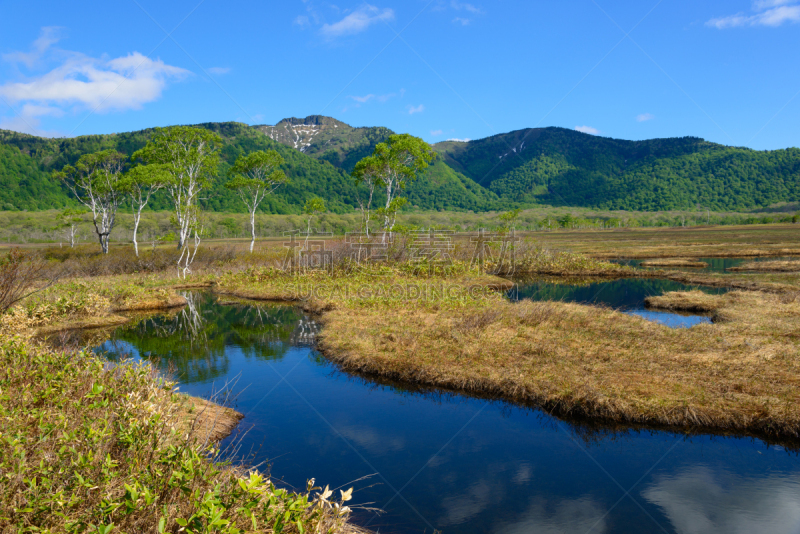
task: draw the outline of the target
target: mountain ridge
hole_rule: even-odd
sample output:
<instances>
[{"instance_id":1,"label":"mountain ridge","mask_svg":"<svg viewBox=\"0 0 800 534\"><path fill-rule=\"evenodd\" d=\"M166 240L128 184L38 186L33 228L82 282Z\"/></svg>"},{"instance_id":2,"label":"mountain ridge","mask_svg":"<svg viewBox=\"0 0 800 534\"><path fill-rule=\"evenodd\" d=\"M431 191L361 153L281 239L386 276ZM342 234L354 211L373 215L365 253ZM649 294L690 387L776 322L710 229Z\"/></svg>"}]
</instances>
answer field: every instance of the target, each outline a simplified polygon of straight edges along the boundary
<instances>
[{"instance_id":1,"label":"mountain ridge","mask_svg":"<svg viewBox=\"0 0 800 534\"><path fill-rule=\"evenodd\" d=\"M716 210L741 210L800 200L800 148L761 151L712 143L697 137L665 138L634 141L596 136L558 127L520 129L471 141L446 140L432 145L440 157L407 191L411 208L485 211L541 204L650 211L701 207ZM238 155L251 150L275 148L287 159L285 171L292 181L265 204L265 213L295 213L306 199L316 195L326 199L334 211L355 210L357 192L349 173L359 159L371 153L375 145L395 133L387 127L354 127L337 119L317 114L302 118L288 117L273 125L250 126L240 123L203 123L196 126L218 131L224 138L220 175L206 208L227 211L242 211L233 194L222 187L226 170ZM66 190L49 178L50 171L77 160L82 154L111 147L128 154L144 145L153 128L138 131L51 140L0 129L0 209L42 209L70 204Z\"/></svg>"}]
</instances>

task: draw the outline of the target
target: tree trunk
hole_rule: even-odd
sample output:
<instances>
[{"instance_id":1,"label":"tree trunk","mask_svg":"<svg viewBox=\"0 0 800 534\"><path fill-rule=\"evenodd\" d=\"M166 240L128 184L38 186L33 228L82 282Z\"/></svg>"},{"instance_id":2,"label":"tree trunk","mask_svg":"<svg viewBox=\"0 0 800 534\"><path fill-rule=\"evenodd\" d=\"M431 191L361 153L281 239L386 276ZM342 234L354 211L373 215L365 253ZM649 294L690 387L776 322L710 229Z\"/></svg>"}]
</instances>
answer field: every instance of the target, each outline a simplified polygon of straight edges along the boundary
<instances>
[{"instance_id":1,"label":"tree trunk","mask_svg":"<svg viewBox=\"0 0 800 534\"><path fill-rule=\"evenodd\" d=\"M252 253L254 249L255 237L255 210L254 210L250 213L251 235L250 253Z\"/></svg>"},{"instance_id":2,"label":"tree trunk","mask_svg":"<svg viewBox=\"0 0 800 534\"><path fill-rule=\"evenodd\" d=\"M109 250L108 235L106 234L100 234L99 239L101 247L102 253L107 254L108 254Z\"/></svg>"},{"instance_id":3,"label":"tree trunk","mask_svg":"<svg viewBox=\"0 0 800 534\"><path fill-rule=\"evenodd\" d=\"M141 215L141 209L138 214L134 213L134 220L133 235L132 239L135 251L136 256L139 257L138 245L137 238L137 233Z\"/></svg>"}]
</instances>

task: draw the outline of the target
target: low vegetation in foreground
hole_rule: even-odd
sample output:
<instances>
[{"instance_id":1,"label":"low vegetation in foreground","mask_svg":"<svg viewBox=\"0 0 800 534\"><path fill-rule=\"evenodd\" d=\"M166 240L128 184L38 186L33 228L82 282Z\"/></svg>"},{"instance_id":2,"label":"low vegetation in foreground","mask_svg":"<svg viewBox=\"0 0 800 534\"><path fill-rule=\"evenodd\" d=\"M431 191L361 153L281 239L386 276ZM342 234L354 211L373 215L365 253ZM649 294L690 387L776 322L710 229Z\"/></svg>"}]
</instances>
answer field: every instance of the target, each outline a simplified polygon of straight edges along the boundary
<instances>
[{"instance_id":1,"label":"low vegetation in foreground","mask_svg":"<svg viewBox=\"0 0 800 534\"><path fill-rule=\"evenodd\" d=\"M154 375L152 367L126 362L114 366L86 352L55 351L21 339L4 336L0 342L0 413L4 423L0 443L0 530L19 532L172 532L206 533L273 532L353 532L358 530L348 524L350 493L316 489L310 481L305 492L294 493L281 489L256 471L233 467L224 461L224 454L211 438L220 415L196 417L209 407L174 392L173 384Z\"/></svg>"}]
</instances>

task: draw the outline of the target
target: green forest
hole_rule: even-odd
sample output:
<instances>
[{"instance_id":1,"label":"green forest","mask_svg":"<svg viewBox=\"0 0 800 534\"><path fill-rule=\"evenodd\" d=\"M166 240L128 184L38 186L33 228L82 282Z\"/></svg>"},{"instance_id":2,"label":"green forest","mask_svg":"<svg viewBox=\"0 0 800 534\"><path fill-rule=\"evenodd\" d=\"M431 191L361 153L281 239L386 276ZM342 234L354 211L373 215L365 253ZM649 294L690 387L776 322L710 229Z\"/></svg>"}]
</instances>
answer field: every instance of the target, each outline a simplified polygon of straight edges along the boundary
<instances>
[{"instance_id":1,"label":"green forest","mask_svg":"<svg viewBox=\"0 0 800 534\"><path fill-rule=\"evenodd\" d=\"M522 130L467 143L447 142L434 145L449 165L504 199L515 199L524 204L535 204L649 211L700 208L718 211L731 210L748 210L783 202L796 202L800 197L800 149L761 151L714 144L695 137L630 141L599 137L561 128Z\"/></svg>"},{"instance_id":2,"label":"green forest","mask_svg":"<svg viewBox=\"0 0 800 534\"><path fill-rule=\"evenodd\" d=\"M706 209L714 211L746 211L800 200L800 149L761 151L715 144L693 137L629 141L594 136L562 128L525 129L470 142L444 142L433 145L440 157L405 192L410 201L405 210L487 211L545 206L647 211ZM297 214L308 198L323 197L332 213L351 213L357 206L358 189L349 174L356 163L393 132L385 127L355 128L328 117L314 116L303 119L287 119L275 126L250 126L236 122L200 124L222 136L221 162L213 185L201 204L209 211L236 213L246 210L235 192L224 188L228 170L239 155L258 150L276 149L286 161L282 169L291 180L263 202L260 213ZM154 129L134 132L51 139L0 130L0 209L36 211L75 205L64 186L52 178L50 173L76 161L84 154L112 148L129 155L144 146ZM315 128L301 150L295 149L294 128ZM155 197L148 208L157 212L170 207L164 194ZM380 192L374 201L379 205L382 200Z\"/></svg>"},{"instance_id":3,"label":"green forest","mask_svg":"<svg viewBox=\"0 0 800 534\"><path fill-rule=\"evenodd\" d=\"M335 213L350 212L357 206L357 191L354 181L346 170L323 159L316 159L273 140L256 129L240 123L208 123L199 125L222 135L221 163L214 184L202 202L204 209L220 212L244 212L245 208L236 193L224 187L228 170L239 155L258 150L276 149L286 161L282 168L290 181L264 201L259 211L263 213L285 214L297 213L308 198L319 197L325 199L329 210ZM74 205L65 188L51 177L51 172L76 162L82 155L108 149L115 149L129 155L145 145L153 129L129 133L86 136L67 139L48 139L0 130L0 208L7 210L40 210ZM412 207L420 209L482 210L499 204L497 196L439 162L435 164L407 192ZM155 196L149 207L153 211L170 209L165 194ZM372 148L359 147L366 156ZM382 195L378 193L375 200L380 203ZM378 137L374 144L384 139Z\"/></svg>"}]
</instances>

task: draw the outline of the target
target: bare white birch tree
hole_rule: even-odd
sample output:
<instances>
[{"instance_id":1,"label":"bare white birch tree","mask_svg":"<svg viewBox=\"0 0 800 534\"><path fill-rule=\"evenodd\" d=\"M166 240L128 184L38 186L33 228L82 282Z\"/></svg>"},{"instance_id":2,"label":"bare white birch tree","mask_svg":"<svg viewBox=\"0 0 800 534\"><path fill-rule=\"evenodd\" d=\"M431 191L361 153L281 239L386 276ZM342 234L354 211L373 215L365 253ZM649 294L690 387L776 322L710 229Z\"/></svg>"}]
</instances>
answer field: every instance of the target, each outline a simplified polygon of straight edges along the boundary
<instances>
[{"instance_id":1,"label":"bare white birch tree","mask_svg":"<svg viewBox=\"0 0 800 534\"><path fill-rule=\"evenodd\" d=\"M194 254L190 254L187 247L189 238L195 241L195 254L202 236L202 230L198 224L199 218L199 207L197 203L201 192L210 186L212 178L218 170L219 160L218 148L221 143L221 136L206 129L184 126L174 126L168 128L158 129L149 143L142 149L134 153L133 157L151 164L162 164L170 175L164 187L173 203L173 222L177 228L178 248L181 253L178 260L178 272L185 278L186 274L191 272L190 267Z\"/></svg>"},{"instance_id":2,"label":"bare white birch tree","mask_svg":"<svg viewBox=\"0 0 800 534\"><path fill-rule=\"evenodd\" d=\"M127 160L126 156L114 150L107 150L82 156L74 166L67 165L60 172L54 173L55 177L63 180L78 201L89 209L92 215L92 221L103 253L108 253L110 234L115 225L117 211L120 204L124 199L126 191L121 179Z\"/></svg>"},{"instance_id":3,"label":"bare white birch tree","mask_svg":"<svg viewBox=\"0 0 800 534\"><path fill-rule=\"evenodd\" d=\"M132 240L137 258L139 255L137 235L143 209L145 208L153 194L165 187L171 178L168 166L163 164L153 164L149 165L139 165L131 169L124 177L124 184L131 197L134 221Z\"/></svg>"}]
</instances>

